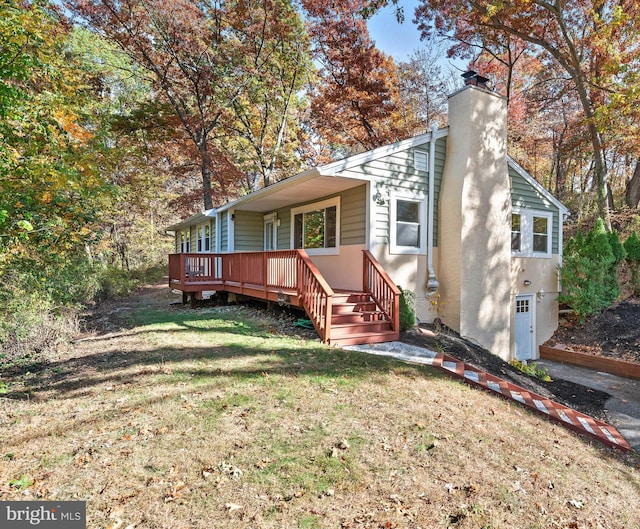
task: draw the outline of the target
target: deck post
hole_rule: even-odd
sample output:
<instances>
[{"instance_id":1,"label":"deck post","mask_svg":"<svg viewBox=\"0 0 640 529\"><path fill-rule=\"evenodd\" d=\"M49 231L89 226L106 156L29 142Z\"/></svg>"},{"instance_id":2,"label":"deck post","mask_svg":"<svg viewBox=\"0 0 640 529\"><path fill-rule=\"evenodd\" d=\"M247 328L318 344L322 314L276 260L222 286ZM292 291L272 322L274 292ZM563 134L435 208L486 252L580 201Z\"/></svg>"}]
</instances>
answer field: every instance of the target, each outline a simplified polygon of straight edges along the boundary
<instances>
[{"instance_id":1,"label":"deck post","mask_svg":"<svg viewBox=\"0 0 640 529\"><path fill-rule=\"evenodd\" d=\"M333 297L328 295L326 298L326 310L324 327L325 327L324 331L324 335L323 339L325 343L330 343L331 335L332 310L332 305Z\"/></svg>"},{"instance_id":2,"label":"deck post","mask_svg":"<svg viewBox=\"0 0 640 529\"><path fill-rule=\"evenodd\" d=\"M393 330L399 332L400 330L400 309L399 311L400 303L400 294L394 292L394 306L397 309L393 311Z\"/></svg>"},{"instance_id":3,"label":"deck post","mask_svg":"<svg viewBox=\"0 0 640 529\"><path fill-rule=\"evenodd\" d=\"M185 282L186 274L186 254L180 254L180 262L179 281L181 286L183 286Z\"/></svg>"},{"instance_id":4,"label":"deck post","mask_svg":"<svg viewBox=\"0 0 640 529\"><path fill-rule=\"evenodd\" d=\"M369 264L366 258L366 256L363 252L363 276L362 274L363 280L363 289L362 287L363 292L368 292L369 282Z\"/></svg>"},{"instance_id":5,"label":"deck post","mask_svg":"<svg viewBox=\"0 0 640 529\"><path fill-rule=\"evenodd\" d=\"M268 300L268 266L269 260L267 252L263 252L262 254L263 262L263 271L264 293L264 298Z\"/></svg>"}]
</instances>

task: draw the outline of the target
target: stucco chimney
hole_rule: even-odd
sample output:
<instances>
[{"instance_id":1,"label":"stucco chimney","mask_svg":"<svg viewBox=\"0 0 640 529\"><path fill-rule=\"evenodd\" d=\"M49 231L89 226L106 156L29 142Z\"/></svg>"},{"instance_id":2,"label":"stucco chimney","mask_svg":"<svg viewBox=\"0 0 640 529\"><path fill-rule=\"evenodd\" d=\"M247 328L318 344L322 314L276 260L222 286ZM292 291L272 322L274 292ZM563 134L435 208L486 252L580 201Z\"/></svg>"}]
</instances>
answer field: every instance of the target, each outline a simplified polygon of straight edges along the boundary
<instances>
[{"instance_id":1,"label":"stucco chimney","mask_svg":"<svg viewBox=\"0 0 640 529\"><path fill-rule=\"evenodd\" d=\"M441 298L444 303L442 319L447 326L506 360L510 350L510 317L511 207L507 159L506 99L472 82L449 97L449 129L447 141L447 153L440 197L439 277L441 284Z\"/></svg>"}]
</instances>

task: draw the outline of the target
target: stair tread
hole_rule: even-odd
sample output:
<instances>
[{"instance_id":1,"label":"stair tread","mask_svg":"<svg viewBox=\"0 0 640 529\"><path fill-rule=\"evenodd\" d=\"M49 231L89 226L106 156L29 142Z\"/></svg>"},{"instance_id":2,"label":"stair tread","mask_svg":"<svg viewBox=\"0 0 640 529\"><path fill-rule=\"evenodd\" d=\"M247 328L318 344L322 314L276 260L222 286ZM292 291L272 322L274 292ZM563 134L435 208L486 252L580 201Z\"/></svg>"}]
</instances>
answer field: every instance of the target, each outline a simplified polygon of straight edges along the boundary
<instances>
[{"instance_id":1,"label":"stair tread","mask_svg":"<svg viewBox=\"0 0 640 529\"><path fill-rule=\"evenodd\" d=\"M384 315L385 313L383 311L379 310L353 310L355 311L348 312L334 313L333 316L354 315L366 315L379 314Z\"/></svg>"},{"instance_id":2,"label":"stair tread","mask_svg":"<svg viewBox=\"0 0 640 529\"><path fill-rule=\"evenodd\" d=\"M388 330L383 330L374 332L370 332L354 333L348 336L351 337L360 337L370 335L380 335L397 334L397 331L394 331L390 329Z\"/></svg>"},{"instance_id":3,"label":"stair tread","mask_svg":"<svg viewBox=\"0 0 640 529\"><path fill-rule=\"evenodd\" d=\"M386 325L384 324L390 325L390 322L386 320L374 320L370 321L366 320L361 321L363 322L352 322L332 324L332 329L343 329L352 327L357 326L365 326L382 325Z\"/></svg>"},{"instance_id":4,"label":"stair tread","mask_svg":"<svg viewBox=\"0 0 640 529\"><path fill-rule=\"evenodd\" d=\"M344 336L345 337L334 337L330 338L329 343L332 345L354 345L370 343L376 343L394 341L399 338L399 333L396 331L384 331L372 333L356 333Z\"/></svg>"}]
</instances>

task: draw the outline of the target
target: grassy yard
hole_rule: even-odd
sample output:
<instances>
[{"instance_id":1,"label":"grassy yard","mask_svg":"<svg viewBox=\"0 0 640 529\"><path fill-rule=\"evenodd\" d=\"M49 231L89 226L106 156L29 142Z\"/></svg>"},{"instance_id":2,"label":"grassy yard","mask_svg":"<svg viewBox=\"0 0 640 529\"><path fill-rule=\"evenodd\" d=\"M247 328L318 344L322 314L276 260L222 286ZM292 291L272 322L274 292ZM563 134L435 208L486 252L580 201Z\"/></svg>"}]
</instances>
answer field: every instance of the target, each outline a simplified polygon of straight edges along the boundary
<instances>
[{"instance_id":1,"label":"grassy yard","mask_svg":"<svg viewBox=\"0 0 640 529\"><path fill-rule=\"evenodd\" d=\"M277 335L277 323L253 310L234 307L192 309L169 305L168 289L157 287L111 308L103 322L118 325L110 333L88 336L44 366L32 366L20 373L1 373L6 393L0 396L0 499L86 500L90 528L424 528L640 528L640 473L635 456L624 456L579 437L514 404L457 382L429 369L363 354L329 349L318 342Z\"/></svg>"}]
</instances>

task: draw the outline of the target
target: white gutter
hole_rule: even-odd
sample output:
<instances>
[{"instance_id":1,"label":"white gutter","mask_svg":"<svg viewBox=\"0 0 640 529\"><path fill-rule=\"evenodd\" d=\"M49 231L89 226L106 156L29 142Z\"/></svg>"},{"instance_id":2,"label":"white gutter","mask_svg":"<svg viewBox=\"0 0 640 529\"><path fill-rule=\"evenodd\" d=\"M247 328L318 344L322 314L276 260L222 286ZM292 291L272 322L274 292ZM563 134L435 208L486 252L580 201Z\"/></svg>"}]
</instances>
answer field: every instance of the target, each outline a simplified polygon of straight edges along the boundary
<instances>
[{"instance_id":1,"label":"white gutter","mask_svg":"<svg viewBox=\"0 0 640 529\"><path fill-rule=\"evenodd\" d=\"M427 228L427 261L428 277L426 287L426 296L429 297L435 294L439 286L433 265L433 237L434 215L434 195L435 163L435 145L437 128L434 124L431 129L431 136L429 156L429 176L428 209L430 217Z\"/></svg>"}]
</instances>

